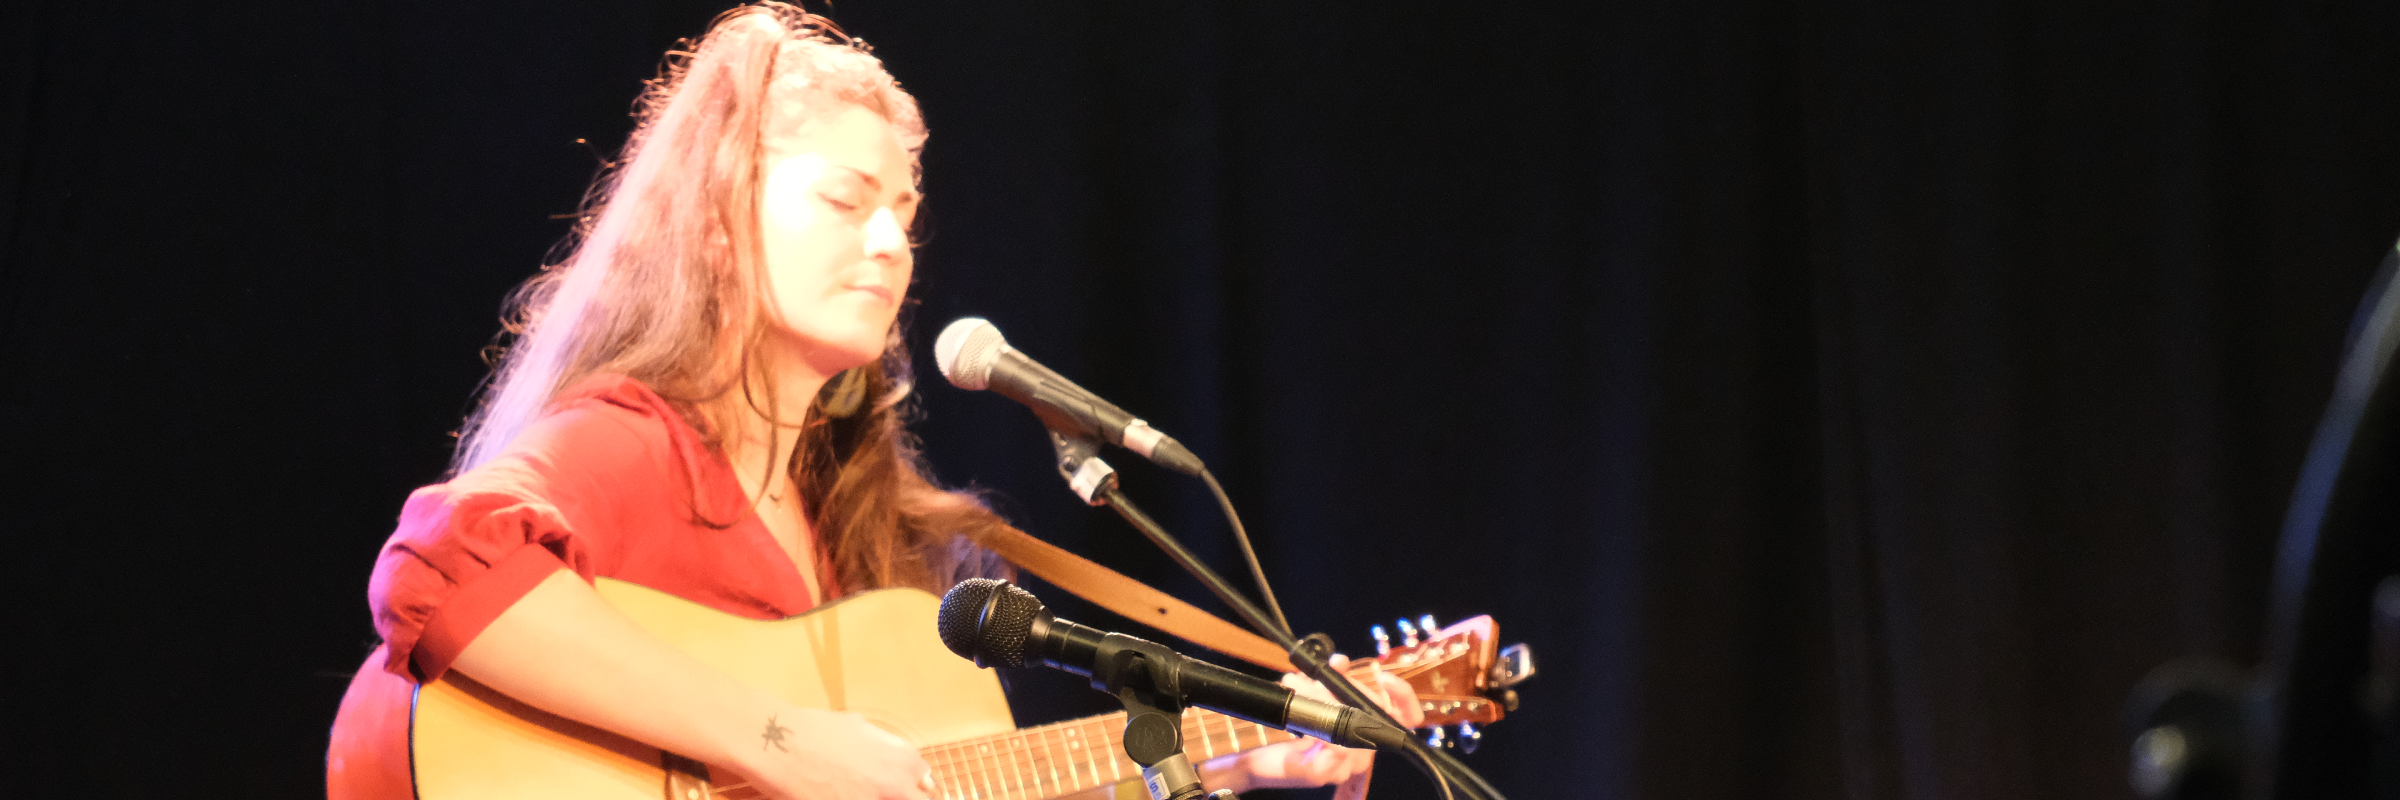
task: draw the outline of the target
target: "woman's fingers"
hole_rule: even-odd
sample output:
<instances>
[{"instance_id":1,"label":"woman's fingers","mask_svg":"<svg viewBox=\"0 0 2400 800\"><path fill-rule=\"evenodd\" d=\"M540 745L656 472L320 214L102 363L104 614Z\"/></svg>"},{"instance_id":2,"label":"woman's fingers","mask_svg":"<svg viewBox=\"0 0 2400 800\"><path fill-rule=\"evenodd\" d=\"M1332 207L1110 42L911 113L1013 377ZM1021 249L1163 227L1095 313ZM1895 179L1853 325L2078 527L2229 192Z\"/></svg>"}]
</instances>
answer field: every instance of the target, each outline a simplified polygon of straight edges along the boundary
<instances>
[{"instance_id":1,"label":"woman's fingers","mask_svg":"<svg viewBox=\"0 0 2400 800\"><path fill-rule=\"evenodd\" d=\"M1378 670L1376 684L1383 694L1382 704L1386 710L1391 712L1398 721L1411 728L1420 727L1425 720L1422 705L1413 688L1407 681L1394 674Z\"/></svg>"},{"instance_id":2,"label":"woman's fingers","mask_svg":"<svg viewBox=\"0 0 2400 800\"><path fill-rule=\"evenodd\" d=\"M1357 773L1341 783L1333 795L1333 800L1364 800L1369 784L1372 772L1371 768Z\"/></svg>"},{"instance_id":3,"label":"woman's fingers","mask_svg":"<svg viewBox=\"0 0 2400 800\"><path fill-rule=\"evenodd\" d=\"M1240 760L1254 786L1299 787L1344 784L1353 798L1366 784L1358 779L1371 771L1374 754L1371 750L1342 748L1309 738L1253 751ZM1365 673L1352 680L1367 697L1392 712L1397 719L1413 727L1422 723L1423 715L1418 699L1406 681L1373 665ZM1293 673L1281 676L1281 683L1303 696L1331 702L1334 696L1320 684ZM1337 654L1328 661L1336 670L1349 666L1349 659Z\"/></svg>"},{"instance_id":4,"label":"woman's fingers","mask_svg":"<svg viewBox=\"0 0 2400 800\"><path fill-rule=\"evenodd\" d=\"M1350 750L1320 743L1311 747L1302 757L1303 763L1297 772L1305 781L1305 785L1323 785L1337 782L1347 778L1351 771L1348 755Z\"/></svg>"}]
</instances>

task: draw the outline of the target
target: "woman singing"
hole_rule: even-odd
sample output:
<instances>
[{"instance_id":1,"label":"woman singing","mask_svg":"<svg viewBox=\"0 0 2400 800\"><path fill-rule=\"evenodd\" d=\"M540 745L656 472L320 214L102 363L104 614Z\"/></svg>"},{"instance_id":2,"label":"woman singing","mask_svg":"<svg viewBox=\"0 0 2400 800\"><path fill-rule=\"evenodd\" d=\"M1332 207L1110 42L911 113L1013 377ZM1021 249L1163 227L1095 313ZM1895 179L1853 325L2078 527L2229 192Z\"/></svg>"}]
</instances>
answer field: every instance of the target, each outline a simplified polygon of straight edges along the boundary
<instances>
[{"instance_id":1,"label":"woman singing","mask_svg":"<svg viewBox=\"0 0 2400 800\"><path fill-rule=\"evenodd\" d=\"M517 338L462 432L449 480L413 492L374 569L368 597L382 639L345 696L327 765L333 798L410 798L407 728L410 689L454 669L522 703L735 772L776 799L927 798L929 771L915 747L849 713L803 708L735 681L646 633L599 598L589 582L604 576L651 587L727 613L764 620L790 617L846 593L901 585L941 592L957 579L1004 568L969 541L1003 523L972 498L931 484L905 428L912 371L897 319L912 278L911 223L920 199L918 156L927 134L916 104L873 57L825 20L771 2L728 11L647 90L621 164L592 189L574 251L516 295ZM1201 772L1210 788L1324 785L1364 772L1370 755L1299 740L1208 763Z\"/></svg>"}]
</instances>

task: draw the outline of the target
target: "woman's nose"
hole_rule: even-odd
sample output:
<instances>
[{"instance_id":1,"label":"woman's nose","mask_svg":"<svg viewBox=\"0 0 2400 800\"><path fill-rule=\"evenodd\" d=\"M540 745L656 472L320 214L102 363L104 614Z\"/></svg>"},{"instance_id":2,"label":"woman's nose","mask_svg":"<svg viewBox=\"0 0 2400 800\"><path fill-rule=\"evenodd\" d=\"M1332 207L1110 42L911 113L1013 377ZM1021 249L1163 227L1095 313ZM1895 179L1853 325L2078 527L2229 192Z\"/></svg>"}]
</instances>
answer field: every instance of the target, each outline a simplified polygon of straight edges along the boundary
<instances>
[{"instance_id":1,"label":"woman's nose","mask_svg":"<svg viewBox=\"0 0 2400 800\"><path fill-rule=\"evenodd\" d=\"M865 229L864 254L867 258L877 260L895 260L905 254L907 246L906 236L891 210L887 207L877 209L868 221Z\"/></svg>"}]
</instances>

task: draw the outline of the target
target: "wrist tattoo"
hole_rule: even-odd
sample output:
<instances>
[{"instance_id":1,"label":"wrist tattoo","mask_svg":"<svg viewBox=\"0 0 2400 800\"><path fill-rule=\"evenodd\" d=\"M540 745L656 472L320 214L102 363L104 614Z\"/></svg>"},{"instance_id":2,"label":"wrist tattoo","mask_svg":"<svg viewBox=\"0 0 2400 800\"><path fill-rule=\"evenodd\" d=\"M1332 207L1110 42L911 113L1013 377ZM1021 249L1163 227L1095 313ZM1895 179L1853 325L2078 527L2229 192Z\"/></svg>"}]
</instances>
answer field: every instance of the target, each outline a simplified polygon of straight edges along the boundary
<instances>
[{"instance_id":1,"label":"wrist tattoo","mask_svg":"<svg viewBox=\"0 0 2400 800\"><path fill-rule=\"evenodd\" d=\"M775 715L771 715L762 734L762 751L770 746L781 752L789 752L784 743L788 735L792 733L791 729L779 725Z\"/></svg>"}]
</instances>

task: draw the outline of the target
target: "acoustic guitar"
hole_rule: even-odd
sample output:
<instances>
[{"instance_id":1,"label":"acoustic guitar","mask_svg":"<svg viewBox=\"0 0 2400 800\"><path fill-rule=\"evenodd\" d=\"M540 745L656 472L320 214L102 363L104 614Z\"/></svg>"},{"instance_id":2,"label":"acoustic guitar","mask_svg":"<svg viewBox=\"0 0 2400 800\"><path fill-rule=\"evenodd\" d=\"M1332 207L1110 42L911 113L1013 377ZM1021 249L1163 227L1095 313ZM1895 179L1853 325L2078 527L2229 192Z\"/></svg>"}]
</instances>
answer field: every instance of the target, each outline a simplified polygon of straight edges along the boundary
<instances>
[{"instance_id":1,"label":"acoustic guitar","mask_svg":"<svg viewBox=\"0 0 2400 800\"><path fill-rule=\"evenodd\" d=\"M854 712L921 747L944 800L1041 800L1124 783L1139 788L1139 769L1122 752L1123 713L1017 730L994 674L948 652L935 636L939 598L914 589L888 589L855 595L789 619L765 621L733 616L639 585L601 578L597 592L643 628L716 668L804 707ZM419 800L574 798L582 800L703 800L757 796L737 783L712 784L707 766L519 703L454 672L417 690L410 718L410 764ZM1488 616L1466 620L1352 666L1353 675L1380 668L1409 680L1425 707L1428 725L1488 724L1506 713L1502 703L1485 694L1494 684L1496 626ZM1197 761L1291 740L1292 734L1196 708L1182 719L1187 752Z\"/></svg>"}]
</instances>

